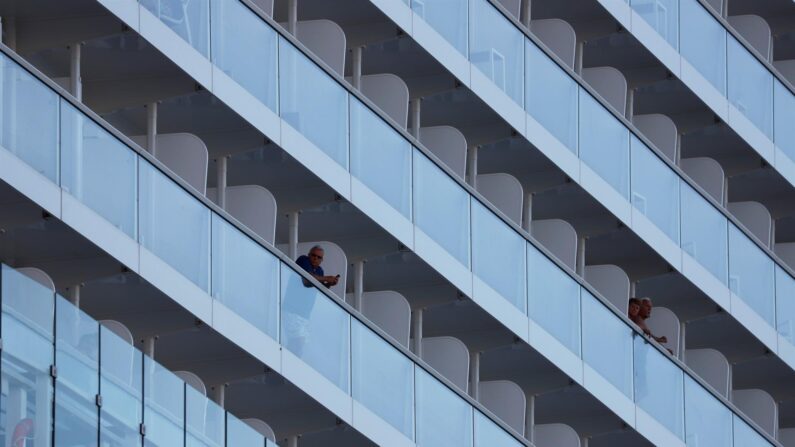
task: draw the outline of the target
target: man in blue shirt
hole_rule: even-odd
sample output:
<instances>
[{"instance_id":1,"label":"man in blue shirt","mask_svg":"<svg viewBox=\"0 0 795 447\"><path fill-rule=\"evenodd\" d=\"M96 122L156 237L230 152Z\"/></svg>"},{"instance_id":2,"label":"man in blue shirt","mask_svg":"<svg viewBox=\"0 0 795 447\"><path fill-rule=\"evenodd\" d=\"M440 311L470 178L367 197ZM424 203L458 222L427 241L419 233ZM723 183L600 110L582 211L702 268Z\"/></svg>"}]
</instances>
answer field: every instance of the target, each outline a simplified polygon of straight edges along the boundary
<instances>
[{"instance_id":1,"label":"man in blue shirt","mask_svg":"<svg viewBox=\"0 0 795 447\"><path fill-rule=\"evenodd\" d=\"M316 245L310 249L307 255L300 256L296 261L298 265L320 282L327 287L332 287L338 283L340 275L332 276L325 276L324 271L320 265L323 261L324 251L321 247Z\"/></svg>"}]
</instances>

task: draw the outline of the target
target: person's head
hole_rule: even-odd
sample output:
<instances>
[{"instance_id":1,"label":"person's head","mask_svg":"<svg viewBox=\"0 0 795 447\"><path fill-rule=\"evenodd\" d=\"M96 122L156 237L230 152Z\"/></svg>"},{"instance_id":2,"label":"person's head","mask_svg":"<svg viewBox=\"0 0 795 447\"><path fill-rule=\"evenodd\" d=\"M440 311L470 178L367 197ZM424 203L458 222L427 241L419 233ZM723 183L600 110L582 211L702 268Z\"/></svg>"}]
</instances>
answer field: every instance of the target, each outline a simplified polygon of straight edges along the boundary
<instances>
[{"instance_id":1,"label":"person's head","mask_svg":"<svg viewBox=\"0 0 795 447\"><path fill-rule=\"evenodd\" d=\"M639 316L644 319L646 319L650 317L653 306L651 298L646 297L640 299L640 305Z\"/></svg>"},{"instance_id":2,"label":"person's head","mask_svg":"<svg viewBox=\"0 0 795 447\"><path fill-rule=\"evenodd\" d=\"M640 301L636 298L631 298L629 299L628 310L628 314L630 318L635 318L639 315L640 307Z\"/></svg>"},{"instance_id":3,"label":"person's head","mask_svg":"<svg viewBox=\"0 0 795 447\"><path fill-rule=\"evenodd\" d=\"M310 264L314 267L319 267L323 260L324 255L324 251L322 247L318 246L313 246L309 251L307 255L310 261Z\"/></svg>"}]
</instances>

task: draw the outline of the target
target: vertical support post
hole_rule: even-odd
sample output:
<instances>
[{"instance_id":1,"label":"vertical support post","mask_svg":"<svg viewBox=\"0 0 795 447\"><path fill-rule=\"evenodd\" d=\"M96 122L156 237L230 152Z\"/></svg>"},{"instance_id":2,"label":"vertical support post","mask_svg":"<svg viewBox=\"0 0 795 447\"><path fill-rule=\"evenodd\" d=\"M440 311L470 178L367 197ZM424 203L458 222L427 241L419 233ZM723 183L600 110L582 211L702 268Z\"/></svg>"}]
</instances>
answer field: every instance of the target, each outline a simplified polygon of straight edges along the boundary
<instances>
[{"instance_id":1,"label":"vertical support post","mask_svg":"<svg viewBox=\"0 0 795 447\"><path fill-rule=\"evenodd\" d=\"M225 392L227 385L226 383L222 383L212 388L212 400L221 407L225 409Z\"/></svg>"},{"instance_id":2,"label":"vertical support post","mask_svg":"<svg viewBox=\"0 0 795 447\"><path fill-rule=\"evenodd\" d=\"M527 399L527 406L525 422L525 437L532 443L534 442L535 408L535 395L530 395Z\"/></svg>"},{"instance_id":3,"label":"vertical support post","mask_svg":"<svg viewBox=\"0 0 795 447\"><path fill-rule=\"evenodd\" d=\"M156 157L156 148L157 126L158 104L157 102L153 102L146 105L147 113L147 133L146 135L147 151Z\"/></svg>"},{"instance_id":4,"label":"vertical support post","mask_svg":"<svg viewBox=\"0 0 795 447\"><path fill-rule=\"evenodd\" d=\"M292 35L297 37L296 33L297 29L298 0L288 0L288 32Z\"/></svg>"},{"instance_id":5,"label":"vertical support post","mask_svg":"<svg viewBox=\"0 0 795 447\"><path fill-rule=\"evenodd\" d=\"M629 294L630 292L630 297L636 297L637 295L637 282L633 281L631 282L630 283L630 287Z\"/></svg>"},{"instance_id":6,"label":"vertical support post","mask_svg":"<svg viewBox=\"0 0 795 447\"><path fill-rule=\"evenodd\" d=\"M411 120L410 125L410 132L412 136L419 140L419 132L421 125L421 106L422 98L418 96L417 98L411 99L409 103L410 111L410 116Z\"/></svg>"},{"instance_id":7,"label":"vertical support post","mask_svg":"<svg viewBox=\"0 0 795 447\"><path fill-rule=\"evenodd\" d=\"M69 292L68 301L76 307L79 308L80 306L80 293L82 288L82 284L77 284L69 288Z\"/></svg>"},{"instance_id":8,"label":"vertical support post","mask_svg":"<svg viewBox=\"0 0 795 447\"><path fill-rule=\"evenodd\" d=\"M155 348L156 336L151 336L143 339L143 348L144 354L154 360L155 358Z\"/></svg>"},{"instance_id":9,"label":"vertical support post","mask_svg":"<svg viewBox=\"0 0 795 447\"><path fill-rule=\"evenodd\" d=\"M424 308L417 308L412 311L411 316L411 321L413 337L412 342L412 350L418 357L422 358L422 349L423 327L423 316Z\"/></svg>"},{"instance_id":10,"label":"vertical support post","mask_svg":"<svg viewBox=\"0 0 795 447\"><path fill-rule=\"evenodd\" d=\"M82 43L78 42L68 47L70 51L70 92L77 100L82 102L82 90L81 67L81 62L82 52L81 54Z\"/></svg>"},{"instance_id":11,"label":"vertical support post","mask_svg":"<svg viewBox=\"0 0 795 447\"><path fill-rule=\"evenodd\" d=\"M362 46L358 45L352 48L352 84L355 89L361 91L362 64L362 54L363 50Z\"/></svg>"},{"instance_id":12,"label":"vertical support post","mask_svg":"<svg viewBox=\"0 0 795 447\"><path fill-rule=\"evenodd\" d=\"M628 88L626 100L626 104L625 117L631 122L633 118L634 114L634 102L635 88Z\"/></svg>"},{"instance_id":13,"label":"vertical support post","mask_svg":"<svg viewBox=\"0 0 795 447\"><path fill-rule=\"evenodd\" d=\"M522 228L529 233L531 232L532 216L532 211L533 193L526 193L523 203L522 216Z\"/></svg>"},{"instance_id":14,"label":"vertical support post","mask_svg":"<svg viewBox=\"0 0 795 447\"><path fill-rule=\"evenodd\" d=\"M582 436L581 439L581 447L588 447L589 441L589 437L585 436Z\"/></svg>"},{"instance_id":15,"label":"vertical support post","mask_svg":"<svg viewBox=\"0 0 795 447\"><path fill-rule=\"evenodd\" d=\"M479 374L481 353L478 351L472 353L471 351L469 367L470 365L469 378L470 383L469 386L469 393L472 398L479 401L479 383L480 379Z\"/></svg>"},{"instance_id":16,"label":"vertical support post","mask_svg":"<svg viewBox=\"0 0 795 447\"><path fill-rule=\"evenodd\" d=\"M584 277L585 259L585 248L587 237L579 237L578 240L577 251L576 268L576 272L579 276Z\"/></svg>"},{"instance_id":17,"label":"vertical support post","mask_svg":"<svg viewBox=\"0 0 795 447\"><path fill-rule=\"evenodd\" d=\"M577 41L576 47L575 58L575 71L578 75L582 75L583 65L583 61L584 49L585 41Z\"/></svg>"},{"instance_id":18,"label":"vertical support post","mask_svg":"<svg viewBox=\"0 0 795 447\"><path fill-rule=\"evenodd\" d=\"M478 146L469 146L467 153L467 183L471 186L476 189L477 188L478 158Z\"/></svg>"},{"instance_id":19,"label":"vertical support post","mask_svg":"<svg viewBox=\"0 0 795 447\"><path fill-rule=\"evenodd\" d=\"M298 239L299 215L300 211L295 211L288 214L289 237L288 256L293 260L297 259L298 255L297 253Z\"/></svg>"},{"instance_id":20,"label":"vertical support post","mask_svg":"<svg viewBox=\"0 0 795 447\"><path fill-rule=\"evenodd\" d=\"M226 210L226 192L227 184L228 162L228 157L224 155L216 159L217 177L217 203L220 208Z\"/></svg>"},{"instance_id":21,"label":"vertical support post","mask_svg":"<svg viewBox=\"0 0 795 447\"><path fill-rule=\"evenodd\" d=\"M287 438L287 447L298 447L298 441L299 437L298 435L294 435Z\"/></svg>"},{"instance_id":22,"label":"vertical support post","mask_svg":"<svg viewBox=\"0 0 795 447\"><path fill-rule=\"evenodd\" d=\"M678 358L684 363L686 359L685 353L686 349L686 321L682 321L680 324L680 336L679 341Z\"/></svg>"},{"instance_id":23,"label":"vertical support post","mask_svg":"<svg viewBox=\"0 0 795 447\"><path fill-rule=\"evenodd\" d=\"M522 0L521 4L520 13L520 21L528 30L530 27L531 20L532 14L531 16L532 6L532 0Z\"/></svg>"},{"instance_id":24,"label":"vertical support post","mask_svg":"<svg viewBox=\"0 0 795 447\"><path fill-rule=\"evenodd\" d=\"M356 310L360 312L362 311L363 288L364 288L363 281L364 283L364 268L365 260L357 260L354 264L354 281L353 285L354 297L354 301L353 305Z\"/></svg>"}]
</instances>

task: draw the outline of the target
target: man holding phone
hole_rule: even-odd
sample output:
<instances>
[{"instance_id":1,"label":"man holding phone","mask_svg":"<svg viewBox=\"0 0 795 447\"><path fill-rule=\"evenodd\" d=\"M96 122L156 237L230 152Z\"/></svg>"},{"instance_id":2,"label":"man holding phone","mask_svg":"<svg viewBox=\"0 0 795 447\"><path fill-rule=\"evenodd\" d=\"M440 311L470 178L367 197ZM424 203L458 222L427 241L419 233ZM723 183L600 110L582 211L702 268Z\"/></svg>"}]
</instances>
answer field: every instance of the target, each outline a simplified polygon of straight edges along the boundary
<instances>
[{"instance_id":1,"label":"man holding phone","mask_svg":"<svg viewBox=\"0 0 795 447\"><path fill-rule=\"evenodd\" d=\"M316 245L310 249L307 255L300 256L296 261L297 264L320 282L327 287L332 287L338 283L340 275L326 276L323 269L320 265L323 261L324 251L322 247Z\"/></svg>"}]
</instances>

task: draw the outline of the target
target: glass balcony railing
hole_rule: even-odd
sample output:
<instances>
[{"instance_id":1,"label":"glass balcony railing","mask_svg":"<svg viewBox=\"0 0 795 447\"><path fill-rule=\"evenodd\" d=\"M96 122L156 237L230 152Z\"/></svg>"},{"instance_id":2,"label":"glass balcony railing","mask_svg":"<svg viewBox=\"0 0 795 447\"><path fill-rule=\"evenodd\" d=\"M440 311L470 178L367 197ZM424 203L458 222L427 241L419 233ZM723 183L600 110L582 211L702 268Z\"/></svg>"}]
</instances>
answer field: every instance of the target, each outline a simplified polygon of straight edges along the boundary
<instances>
[{"instance_id":1,"label":"glass balcony railing","mask_svg":"<svg viewBox=\"0 0 795 447\"><path fill-rule=\"evenodd\" d=\"M170 447L180 445L195 447L270 447L275 445L140 351L54 292L24 274L5 265L0 265L3 346L0 373L2 384L0 400L4 413L0 426L6 444L16 446L49 447L53 441L60 447L96 445L126 447Z\"/></svg>"},{"instance_id":2,"label":"glass balcony railing","mask_svg":"<svg viewBox=\"0 0 795 447\"><path fill-rule=\"evenodd\" d=\"M284 348L410 439L461 439L460 445L482 446L520 444L512 435L377 335L277 257L266 246L251 239L229 223L147 161L148 157L135 153L138 181L137 197L120 206L139 217L138 242L190 280L274 339L279 338ZM543 328L573 356L604 379L605 387L615 390L639 408L657 400L666 401L674 414L687 414L688 402L682 378L690 380L709 401L731 417L731 410L645 341L598 299L499 218L417 148L412 148L413 170L406 173L411 179L415 229L432 236L439 235L439 245L467 268L494 294L488 299L504 299L535 324ZM151 420L158 437L170 439L174 426L190 425L191 418L174 414L174 402L186 399L184 391L178 396L163 395L153 402L151 386L117 401L144 399L143 421ZM15 87L35 89L41 97L51 96L63 114L76 109L38 80ZM683 386L659 396L647 387L649 378ZM664 425L681 438L678 418L650 410ZM49 147L36 149L57 162L62 150L57 137ZM4 73L25 72L14 60L2 55ZM382 130L385 135L372 137L383 142L400 134L388 127L371 126L369 131ZM606 334L612 339L610 345L621 349L605 351L602 344L592 344L592 338ZM423 391L444 397L427 408L417 408L428 400ZM93 132L110 142L115 138L95 122ZM85 204L110 220L117 215L100 206ZM112 191L116 180L105 177L104 183L91 184ZM644 366L650 357L669 368L655 366L653 372ZM252 284L260 293L242 293L242 284ZM439 414L460 416L441 424L436 422ZM94 176L101 182L102 171L82 172L82 176ZM24 153L25 140L8 150ZM167 201L179 212L160 210ZM495 271L489 264L517 267ZM142 415L128 410L127 422ZM39 371L45 371L52 360L45 360ZM155 380L170 381L165 372ZM39 139L39 133L21 135ZM90 117L83 115L82 128ZM443 220L433 217L443 211ZM184 256L189 246L193 256ZM480 238L489 234L488 244ZM218 279L208 287L210 277Z\"/></svg>"},{"instance_id":3,"label":"glass balcony railing","mask_svg":"<svg viewBox=\"0 0 795 447\"><path fill-rule=\"evenodd\" d=\"M276 249L264 247L212 210L142 156L45 85L4 54L0 58L4 71L18 77L29 77L30 82L2 92L28 95L20 89L35 89L35 94L57 103L66 126L61 126L62 137L47 148L36 148L46 159L55 160L58 172L70 171L70 188L62 191L71 195L76 183L86 193L76 198L132 238L137 232L125 223L127 216L139 216L138 243L269 337L281 341L282 347L413 441L416 431L431 439L463 439L472 446L474 418L482 418L492 437L523 445L508 432L389 343L271 252ZM79 429L56 424L56 437L61 429L95 438L98 425L101 439L113 439L112 445L140 444L140 423L146 424L145 446L181 446L186 435L190 446L223 446L223 410L213 407L200 418L191 411L185 412L185 403L198 398L180 379L127 345L108 331L73 308L58 313L56 318L74 320L58 328L82 328L80 339L53 334L54 295L11 269L3 266L2 368L4 381L13 371L22 386L29 386L27 412L44 418L41 406L63 394L61 382L69 381L69 394L81 389L83 398L69 397L69 410L55 410L65 424L92 410L97 419L92 426ZM226 446L262 445L263 438L244 424L231 421L227 413ZM448 397L437 402L416 399L415 376L422 377L424 390ZM25 160L26 138L40 139L40 133L20 134L19 144L8 150ZM63 357L66 367L53 388L49 366ZM438 414L445 414L450 411L468 416L437 425ZM137 185L130 195L119 194L113 207L101 198L128 191L130 183ZM97 387L103 395L104 405L97 411L95 401ZM75 166L94 166L101 161L102 169L75 169ZM68 355L81 352L81 363L74 363ZM420 156L419 152L407 145L408 155ZM24 324L8 315L25 315ZM57 306L72 306L59 297ZM431 409L418 409L419 403L427 403ZM87 346L88 333L97 334ZM102 365L102 356L115 360ZM97 338L104 337L99 354ZM63 446L84 445L76 440ZM88 187L106 192L102 197ZM492 446L484 440L474 446ZM69 150L71 159L59 155ZM109 170L120 176L107 177ZM462 203L469 207L469 195Z\"/></svg>"},{"instance_id":4,"label":"glass balcony railing","mask_svg":"<svg viewBox=\"0 0 795 447\"><path fill-rule=\"evenodd\" d=\"M450 0L448 8L479 12L482 18L453 22L453 18L421 13L430 10L420 0L414 0L413 9L444 38L453 43L450 36L469 32L469 58L475 67L486 75L564 147L577 155L579 159L684 251L742 300L772 328L783 326L776 321L783 318L786 328L795 316L790 313L793 306L779 301L791 301L791 296L776 291L776 282L785 283L792 280L787 267L774 269L775 262L696 189L692 187L659 155L649 147L529 39L525 39L524 63L513 63L522 57L473 30L474 21L488 21L492 35L504 35L499 44L504 45L522 32L486 0ZM795 118L795 97L782 85L774 85L771 73L759 74L764 68L738 42L727 43L726 30L695 0L670 0L653 3L660 11L650 12L651 1L633 0L630 5L645 18L660 13L672 14L682 8L681 19L689 22L678 27L679 14L656 28L671 42L675 43L685 57L693 60L696 67L754 122L769 135L774 130L787 139L782 146L793 147L792 155L795 160L795 131L789 123ZM505 59L497 70L473 57L473 48L488 48L491 44L496 53L513 55ZM524 76L524 95L515 95L517 90L502 81ZM788 121L772 114L774 101L781 110L794 114ZM751 257L757 262L752 271L765 274L757 276L745 271ZM795 343L794 331L778 332L791 343ZM514 301L506 291L505 299ZM775 275L787 275L779 281ZM774 129L772 121L780 122ZM512 73L495 75L503 71Z\"/></svg>"}]
</instances>

